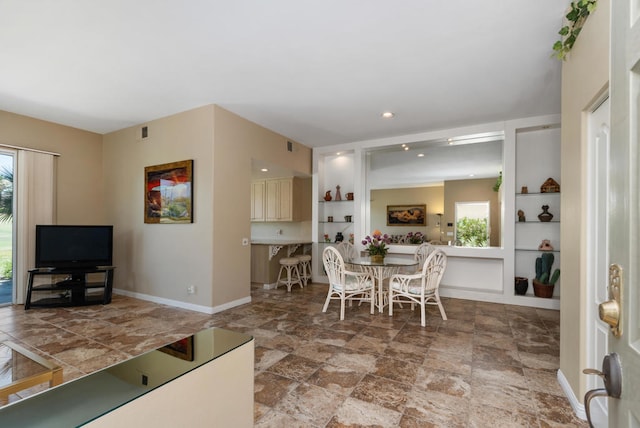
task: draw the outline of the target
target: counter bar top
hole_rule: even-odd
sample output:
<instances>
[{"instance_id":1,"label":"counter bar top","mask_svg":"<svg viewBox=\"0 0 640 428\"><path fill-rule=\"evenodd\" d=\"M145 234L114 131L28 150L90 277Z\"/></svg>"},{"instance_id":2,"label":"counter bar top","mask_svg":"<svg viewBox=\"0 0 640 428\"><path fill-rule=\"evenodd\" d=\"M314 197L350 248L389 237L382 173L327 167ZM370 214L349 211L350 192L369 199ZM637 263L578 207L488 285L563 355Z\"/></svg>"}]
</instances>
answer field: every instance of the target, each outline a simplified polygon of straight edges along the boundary
<instances>
[{"instance_id":1,"label":"counter bar top","mask_svg":"<svg viewBox=\"0 0 640 428\"><path fill-rule=\"evenodd\" d=\"M252 239L251 242L252 245L294 245L311 244L313 240L307 239L309 240L299 239L282 239L260 238Z\"/></svg>"}]
</instances>

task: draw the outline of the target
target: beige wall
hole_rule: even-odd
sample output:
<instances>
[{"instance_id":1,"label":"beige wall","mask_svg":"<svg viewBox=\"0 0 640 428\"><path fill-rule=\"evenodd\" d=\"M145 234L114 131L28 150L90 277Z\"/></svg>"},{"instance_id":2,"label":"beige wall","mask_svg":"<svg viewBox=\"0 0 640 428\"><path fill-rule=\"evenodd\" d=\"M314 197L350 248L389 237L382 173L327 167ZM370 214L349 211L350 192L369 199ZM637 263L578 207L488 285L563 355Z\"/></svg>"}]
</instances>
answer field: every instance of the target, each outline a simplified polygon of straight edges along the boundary
<instances>
[{"instance_id":1,"label":"beige wall","mask_svg":"<svg viewBox=\"0 0 640 428\"><path fill-rule=\"evenodd\" d=\"M446 181L444 187L444 210L443 225L444 241L453 240L454 236L446 236L446 232L454 232L454 227L447 227L448 223L455 224L455 202L475 202L490 201L490 225L491 229L490 240L490 246L501 246L500 235L501 230L500 203L498 197L499 193L492 190L498 177L495 178L481 179L455 180Z\"/></svg>"},{"instance_id":2,"label":"beige wall","mask_svg":"<svg viewBox=\"0 0 640 428\"><path fill-rule=\"evenodd\" d=\"M311 175L311 149L293 142L293 152L287 152L287 138L244 119L215 105L215 145L213 163L214 174L212 188L214 196L213 217L214 234L212 267L215 293L212 302L214 306L243 297L250 296L250 265L251 247L241 245L242 237L251 238L250 206L251 158L257 158L290 169Z\"/></svg>"},{"instance_id":3,"label":"beige wall","mask_svg":"<svg viewBox=\"0 0 640 428\"><path fill-rule=\"evenodd\" d=\"M3 111L0 111L0 144L5 144L59 153L61 156L57 158L57 194L56 203L58 224L101 224L106 222L104 195L102 160L102 136L97 134Z\"/></svg>"},{"instance_id":4,"label":"beige wall","mask_svg":"<svg viewBox=\"0 0 640 428\"><path fill-rule=\"evenodd\" d=\"M440 228L436 225L439 218L434 214L443 212L444 190L443 186L434 186L430 187L422 187L408 188L371 190L370 214L371 218L371 232L377 229L385 233L394 235L405 234L409 232L421 232L427 236L429 240L439 240L439 234ZM387 205L406 205L409 204L426 204L427 210L427 227L407 226L386 226L386 211Z\"/></svg>"},{"instance_id":5,"label":"beige wall","mask_svg":"<svg viewBox=\"0 0 640 428\"><path fill-rule=\"evenodd\" d=\"M294 152L286 152L286 138L216 106L211 105L148 122L149 138L143 141L138 138L140 125L104 135L104 166L117 165L117 170L107 176L107 217L115 226L116 233L114 254L116 269L116 287L132 292L214 308L250 297L250 246L242 246L242 238L250 238L250 201L251 157L258 158L309 174L311 170L311 150L296 143ZM169 225L159 224L143 224L144 166L194 159L194 223ZM190 284L197 287L196 295L190 295L185 291Z\"/></svg>"},{"instance_id":6,"label":"beige wall","mask_svg":"<svg viewBox=\"0 0 640 428\"><path fill-rule=\"evenodd\" d=\"M586 283L585 227L586 139L587 113L594 105L599 96L605 92L608 84L609 50L609 0L604 0L598 3L598 7L594 14L589 17L571 53L563 64L562 75L562 127L561 132L562 150L561 154L562 164L561 241L570 245L563 245L561 265L562 276L560 369L568 381L576 396L581 400L586 390L585 378L581 373L586 361L586 293L584 287Z\"/></svg>"},{"instance_id":7,"label":"beige wall","mask_svg":"<svg viewBox=\"0 0 640 428\"><path fill-rule=\"evenodd\" d=\"M140 125L104 135L103 163L109 172L106 176L106 216L114 226L114 264L116 268L114 287L132 292L206 306L210 306L212 299L212 282L211 269L213 228L212 223L213 194L211 190L213 147L213 106L208 106L148 122L149 138L140 140ZM144 224L144 167L178 161L194 159L194 191L193 224ZM189 296L186 291L188 285L196 285L197 293Z\"/></svg>"}]
</instances>

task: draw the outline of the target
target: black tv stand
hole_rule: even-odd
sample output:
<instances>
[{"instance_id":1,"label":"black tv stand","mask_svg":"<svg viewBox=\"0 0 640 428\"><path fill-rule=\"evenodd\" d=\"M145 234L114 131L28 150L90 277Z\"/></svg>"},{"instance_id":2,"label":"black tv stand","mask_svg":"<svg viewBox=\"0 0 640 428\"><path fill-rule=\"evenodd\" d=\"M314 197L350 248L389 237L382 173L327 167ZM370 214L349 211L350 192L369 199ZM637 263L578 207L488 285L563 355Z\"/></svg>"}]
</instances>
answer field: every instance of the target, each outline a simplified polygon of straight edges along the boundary
<instances>
[{"instance_id":1,"label":"black tv stand","mask_svg":"<svg viewBox=\"0 0 640 428\"><path fill-rule=\"evenodd\" d=\"M76 306L98 304L107 304L111 302L113 279L113 272L115 267L111 266L79 269L33 269L28 271L28 285L25 303L25 311L33 306L47 307ZM36 278L41 276L49 276L43 279L48 282L34 284Z\"/></svg>"}]
</instances>

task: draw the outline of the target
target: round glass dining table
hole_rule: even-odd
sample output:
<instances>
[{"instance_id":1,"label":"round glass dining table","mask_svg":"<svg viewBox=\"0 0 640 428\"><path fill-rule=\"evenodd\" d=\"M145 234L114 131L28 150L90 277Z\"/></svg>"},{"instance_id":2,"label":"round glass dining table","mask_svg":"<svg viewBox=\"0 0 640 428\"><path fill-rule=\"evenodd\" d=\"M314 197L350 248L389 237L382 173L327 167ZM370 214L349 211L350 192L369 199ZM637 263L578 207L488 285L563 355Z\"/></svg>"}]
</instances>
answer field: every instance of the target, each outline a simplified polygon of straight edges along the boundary
<instances>
[{"instance_id":1,"label":"round glass dining table","mask_svg":"<svg viewBox=\"0 0 640 428\"><path fill-rule=\"evenodd\" d=\"M385 297L383 284L384 280L399 272L401 268L417 266L418 262L413 259L394 257L385 257L382 262L373 262L370 257L357 257L346 259L344 263L360 267L363 271L372 275L375 279L377 291L376 306L381 314L387 303Z\"/></svg>"}]
</instances>

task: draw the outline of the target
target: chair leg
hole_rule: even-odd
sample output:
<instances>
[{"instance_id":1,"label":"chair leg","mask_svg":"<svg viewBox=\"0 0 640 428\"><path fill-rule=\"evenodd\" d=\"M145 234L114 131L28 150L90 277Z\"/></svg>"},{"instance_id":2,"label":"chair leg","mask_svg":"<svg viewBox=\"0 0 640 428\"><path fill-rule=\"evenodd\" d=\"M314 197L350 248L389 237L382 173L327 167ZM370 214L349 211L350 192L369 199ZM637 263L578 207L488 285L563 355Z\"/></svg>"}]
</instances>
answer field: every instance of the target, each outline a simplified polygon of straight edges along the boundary
<instances>
[{"instance_id":1,"label":"chair leg","mask_svg":"<svg viewBox=\"0 0 640 428\"><path fill-rule=\"evenodd\" d=\"M344 320L345 312L345 297L344 293L342 293L340 299L341 303L340 314L340 319L341 321Z\"/></svg>"},{"instance_id":2,"label":"chair leg","mask_svg":"<svg viewBox=\"0 0 640 428\"><path fill-rule=\"evenodd\" d=\"M322 312L326 312L331 299L332 292L331 285L329 285L329 289Z\"/></svg>"},{"instance_id":3,"label":"chair leg","mask_svg":"<svg viewBox=\"0 0 640 428\"><path fill-rule=\"evenodd\" d=\"M275 287L277 289L280 284L281 278L282 278L282 274L284 267L285 266L281 266L279 272Z\"/></svg>"},{"instance_id":4,"label":"chair leg","mask_svg":"<svg viewBox=\"0 0 640 428\"><path fill-rule=\"evenodd\" d=\"M370 292L370 314L374 314L375 312L375 290L373 287Z\"/></svg>"},{"instance_id":5,"label":"chair leg","mask_svg":"<svg viewBox=\"0 0 640 428\"><path fill-rule=\"evenodd\" d=\"M445 312L444 308L441 302L439 295L436 290L435 296L436 300L438 306L443 320L447 320L447 316Z\"/></svg>"},{"instance_id":6,"label":"chair leg","mask_svg":"<svg viewBox=\"0 0 640 428\"><path fill-rule=\"evenodd\" d=\"M426 302L423 297L421 304L420 303L421 311L421 325L422 327L426 327Z\"/></svg>"},{"instance_id":7,"label":"chair leg","mask_svg":"<svg viewBox=\"0 0 640 428\"><path fill-rule=\"evenodd\" d=\"M301 276L300 271L297 265L295 266L293 266L293 271L294 269L297 278L297 282L300 286L300 288L304 288L304 287ZM293 282L291 285L293 286Z\"/></svg>"},{"instance_id":8,"label":"chair leg","mask_svg":"<svg viewBox=\"0 0 640 428\"><path fill-rule=\"evenodd\" d=\"M287 286L288 292L291 292L292 284L292 280L291 276L292 272L292 268L291 266L287 266Z\"/></svg>"}]
</instances>

